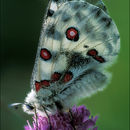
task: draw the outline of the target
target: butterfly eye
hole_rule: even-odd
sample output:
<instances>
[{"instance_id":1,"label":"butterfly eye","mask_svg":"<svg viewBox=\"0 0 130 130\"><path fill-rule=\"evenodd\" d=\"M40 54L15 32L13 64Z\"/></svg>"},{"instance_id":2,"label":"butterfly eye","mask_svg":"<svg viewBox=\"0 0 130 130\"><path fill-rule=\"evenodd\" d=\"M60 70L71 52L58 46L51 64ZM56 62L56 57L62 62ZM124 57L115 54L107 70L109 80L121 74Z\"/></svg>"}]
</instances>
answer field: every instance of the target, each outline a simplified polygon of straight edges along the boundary
<instances>
[{"instance_id":1,"label":"butterfly eye","mask_svg":"<svg viewBox=\"0 0 130 130\"><path fill-rule=\"evenodd\" d=\"M98 54L97 50L93 49L91 51L90 49L87 53L87 55L92 56L96 56Z\"/></svg>"},{"instance_id":2,"label":"butterfly eye","mask_svg":"<svg viewBox=\"0 0 130 130\"><path fill-rule=\"evenodd\" d=\"M73 27L69 27L71 28L68 28L66 32L66 36L68 40L77 41L78 41L79 37L79 33L77 29Z\"/></svg>"},{"instance_id":3,"label":"butterfly eye","mask_svg":"<svg viewBox=\"0 0 130 130\"><path fill-rule=\"evenodd\" d=\"M73 76L72 72L67 72L64 77L64 81L63 79L64 83L65 83L69 82L73 77Z\"/></svg>"},{"instance_id":4,"label":"butterfly eye","mask_svg":"<svg viewBox=\"0 0 130 130\"><path fill-rule=\"evenodd\" d=\"M45 49L41 49L40 55L42 59L47 60L49 60L51 58L51 54L50 51L44 48Z\"/></svg>"},{"instance_id":5,"label":"butterfly eye","mask_svg":"<svg viewBox=\"0 0 130 130\"><path fill-rule=\"evenodd\" d=\"M56 72L54 74L53 73L51 77L52 81L53 82L58 81L60 79L61 75L60 73Z\"/></svg>"},{"instance_id":6,"label":"butterfly eye","mask_svg":"<svg viewBox=\"0 0 130 130\"><path fill-rule=\"evenodd\" d=\"M34 108L34 107L28 104L25 104L26 106L29 110L33 110Z\"/></svg>"}]
</instances>

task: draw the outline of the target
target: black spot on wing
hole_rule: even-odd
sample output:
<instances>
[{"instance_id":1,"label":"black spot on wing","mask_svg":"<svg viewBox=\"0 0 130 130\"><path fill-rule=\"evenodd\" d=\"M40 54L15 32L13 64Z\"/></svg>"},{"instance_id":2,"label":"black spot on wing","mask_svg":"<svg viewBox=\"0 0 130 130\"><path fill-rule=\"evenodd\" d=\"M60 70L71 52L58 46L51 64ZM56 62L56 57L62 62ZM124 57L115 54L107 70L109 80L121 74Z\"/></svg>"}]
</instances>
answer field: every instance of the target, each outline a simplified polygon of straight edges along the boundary
<instances>
[{"instance_id":1,"label":"black spot on wing","mask_svg":"<svg viewBox=\"0 0 130 130\"><path fill-rule=\"evenodd\" d=\"M84 2L83 2L81 6L82 10L84 7L86 9L88 6L88 4Z\"/></svg>"},{"instance_id":2,"label":"black spot on wing","mask_svg":"<svg viewBox=\"0 0 130 130\"><path fill-rule=\"evenodd\" d=\"M108 27L109 28L111 24L112 20L111 18L103 17L101 18L101 22L105 23L106 27Z\"/></svg>"},{"instance_id":3,"label":"black spot on wing","mask_svg":"<svg viewBox=\"0 0 130 130\"><path fill-rule=\"evenodd\" d=\"M101 16L102 12L100 8L94 8L93 10L92 8L92 13L94 13L96 18Z\"/></svg>"},{"instance_id":4,"label":"black spot on wing","mask_svg":"<svg viewBox=\"0 0 130 130\"><path fill-rule=\"evenodd\" d=\"M107 10L106 6L104 6L102 7L105 12L107 12Z\"/></svg>"},{"instance_id":5,"label":"black spot on wing","mask_svg":"<svg viewBox=\"0 0 130 130\"><path fill-rule=\"evenodd\" d=\"M46 35L49 36L54 34L55 30L55 25L53 24L50 25L49 24L46 30Z\"/></svg>"},{"instance_id":6,"label":"black spot on wing","mask_svg":"<svg viewBox=\"0 0 130 130\"><path fill-rule=\"evenodd\" d=\"M69 15L69 14L65 12L63 13L61 18L63 22L67 22L71 19L71 15Z\"/></svg>"},{"instance_id":7,"label":"black spot on wing","mask_svg":"<svg viewBox=\"0 0 130 130\"><path fill-rule=\"evenodd\" d=\"M97 40L97 33L96 33L93 31L92 31L89 36L89 39L93 40L91 41Z\"/></svg>"},{"instance_id":8,"label":"black spot on wing","mask_svg":"<svg viewBox=\"0 0 130 130\"><path fill-rule=\"evenodd\" d=\"M60 40L64 37L63 36L60 32L55 29L55 25L53 23L52 25L48 25L48 28L46 30L46 36L54 39L55 40Z\"/></svg>"},{"instance_id":9,"label":"black spot on wing","mask_svg":"<svg viewBox=\"0 0 130 130\"><path fill-rule=\"evenodd\" d=\"M117 39L120 39L120 35L116 35Z\"/></svg>"},{"instance_id":10,"label":"black spot on wing","mask_svg":"<svg viewBox=\"0 0 130 130\"><path fill-rule=\"evenodd\" d=\"M73 53L71 57L72 58L68 60L71 60L69 61L71 66L75 67L80 66L82 66L87 64L91 61L90 60L89 58L85 58L79 53Z\"/></svg>"},{"instance_id":11,"label":"black spot on wing","mask_svg":"<svg viewBox=\"0 0 130 130\"><path fill-rule=\"evenodd\" d=\"M106 47L108 51L108 54L112 54L113 52L113 48L112 44L108 42L108 43L105 44Z\"/></svg>"},{"instance_id":12,"label":"black spot on wing","mask_svg":"<svg viewBox=\"0 0 130 130\"><path fill-rule=\"evenodd\" d=\"M106 32L102 32L101 36L103 40L104 40L108 38L108 36Z\"/></svg>"},{"instance_id":13,"label":"black spot on wing","mask_svg":"<svg viewBox=\"0 0 130 130\"><path fill-rule=\"evenodd\" d=\"M91 23L86 22L83 28L84 30L87 34L92 32L94 27L90 24Z\"/></svg>"},{"instance_id":14,"label":"black spot on wing","mask_svg":"<svg viewBox=\"0 0 130 130\"><path fill-rule=\"evenodd\" d=\"M53 38L56 40L60 40L58 41L62 40L63 36L59 31L55 30L55 33Z\"/></svg>"},{"instance_id":15,"label":"black spot on wing","mask_svg":"<svg viewBox=\"0 0 130 130\"><path fill-rule=\"evenodd\" d=\"M96 40L99 40L103 42L104 44L104 40L105 42L108 38L108 34L105 32L100 32L102 33L98 33L96 36Z\"/></svg>"},{"instance_id":16,"label":"black spot on wing","mask_svg":"<svg viewBox=\"0 0 130 130\"><path fill-rule=\"evenodd\" d=\"M113 41L115 45L120 38L120 35L119 34L115 34L114 32L113 37Z\"/></svg>"},{"instance_id":17,"label":"black spot on wing","mask_svg":"<svg viewBox=\"0 0 130 130\"><path fill-rule=\"evenodd\" d=\"M89 46L88 45L84 45L84 48L89 48Z\"/></svg>"},{"instance_id":18,"label":"black spot on wing","mask_svg":"<svg viewBox=\"0 0 130 130\"><path fill-rule=\"evenodd\" d=\"M48 18L49 17L53 16L54 12L52 9L49 9L47 13Z\"/></svg>"},{"instance_id":19,"label":"black spot on wing","mask_svg":"<svg viewBox=\"0 0 130 130\"><path fill-rule=\"evenodd\" d=\"M78 23L82 21L86 18L82 12L81 11L77 11L79 12L76 12L75 17L75 19Z\"/></svg>"}]
</instances>

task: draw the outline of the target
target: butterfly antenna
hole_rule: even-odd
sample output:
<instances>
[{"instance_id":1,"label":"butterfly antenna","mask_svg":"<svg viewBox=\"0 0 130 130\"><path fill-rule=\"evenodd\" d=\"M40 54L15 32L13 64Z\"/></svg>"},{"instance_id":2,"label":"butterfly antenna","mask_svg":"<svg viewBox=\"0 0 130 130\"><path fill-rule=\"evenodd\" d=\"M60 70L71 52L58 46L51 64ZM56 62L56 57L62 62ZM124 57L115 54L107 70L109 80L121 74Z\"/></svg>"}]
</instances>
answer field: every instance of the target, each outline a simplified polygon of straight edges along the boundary
<instances>
[{"instance_id":1,"label":"butterfly antenna","mask_svg":"<svg viewBox=\"0 0 130 130\"><path fill-rule=\"evenodd\" d=\"M50 125L50 130L52 130L52 128L50 118L44 106L42 106L43 109L48 119L48 121Z\"/></svg>"}]
</instances>

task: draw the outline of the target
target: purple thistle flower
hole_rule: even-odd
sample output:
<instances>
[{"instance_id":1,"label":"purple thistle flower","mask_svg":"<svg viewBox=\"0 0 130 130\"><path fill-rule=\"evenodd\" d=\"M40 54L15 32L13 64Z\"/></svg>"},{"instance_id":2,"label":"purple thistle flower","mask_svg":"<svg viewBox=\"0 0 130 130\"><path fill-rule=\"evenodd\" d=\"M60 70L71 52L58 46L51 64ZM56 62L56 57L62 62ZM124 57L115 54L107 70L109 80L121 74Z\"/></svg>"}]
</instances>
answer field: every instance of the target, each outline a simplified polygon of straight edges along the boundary
<instances>
[{"instance_id":1,"label":"purple thistle flower","mask_svg":"<svg viewBox=\"0 0 130 130\"><path fill-rule=\"evenodd\" d=\"M28 125L24 127L25 129L26 130L50 130L50 126L51 128L51 130L89 130L89 129L93 130L97 130L97 127L95 127L97 118L97 116L93 117L90 118L90 113L88 109L86 109L86 107L82 105L83 106L75 107L77 106L73 106L71 110L69 111L71 112L57 112L53 115L49 115L50 122L49 122L47 117L43 117L39 115L38 115L37 119L37 123L36 124L36 119L37 118L33 117L34 121L33 120L32 127L28 121L27 122ZM50 125L51 123L51 127Z\"/></svg>"}]
</instances>

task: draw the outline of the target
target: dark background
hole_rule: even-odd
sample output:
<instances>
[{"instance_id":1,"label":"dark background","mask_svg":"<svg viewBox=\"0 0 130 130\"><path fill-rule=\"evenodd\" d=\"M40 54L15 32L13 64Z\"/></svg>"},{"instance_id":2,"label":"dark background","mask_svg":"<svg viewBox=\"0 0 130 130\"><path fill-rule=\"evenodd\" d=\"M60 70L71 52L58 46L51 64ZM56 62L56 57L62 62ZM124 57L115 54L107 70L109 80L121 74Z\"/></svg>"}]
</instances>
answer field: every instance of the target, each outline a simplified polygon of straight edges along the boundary
<instances>
[{"instance_id":1,"label":"dark background","mask_svg":"<svg viewBox=\"0 0 130 130\"><path fill-rule=\"evenodd\" d=\"M25 124L27 119L31 120L31 116L24 114L20 108L17 112L9 108L8 109L8 104L15 102L23 102L26 95L30 89L30 79L35 59L36 52L38 43L45 9L47 4L47 0L2 0L1 3L1 45L0 49L1 57L1 93L1 130L22 130ZM109 71L113 73L113 77L111 82L107 88L102 92L100 92L90 98L82 100L79 104L85 104L91 111L92 115L99 115L99 118L97 124L99 126L99 130L129 130L129 67L129 56L128 58L129 45L129 0L104 0L109 10L110 14L115 21L119 29L121 36L121 49L118 60L109 70Z\"/></svg>"}]
</instances>

